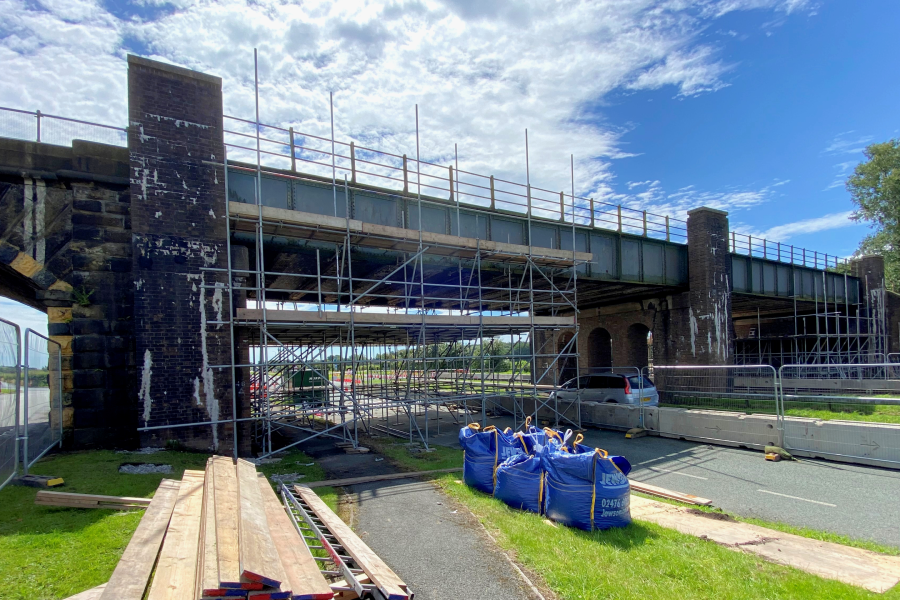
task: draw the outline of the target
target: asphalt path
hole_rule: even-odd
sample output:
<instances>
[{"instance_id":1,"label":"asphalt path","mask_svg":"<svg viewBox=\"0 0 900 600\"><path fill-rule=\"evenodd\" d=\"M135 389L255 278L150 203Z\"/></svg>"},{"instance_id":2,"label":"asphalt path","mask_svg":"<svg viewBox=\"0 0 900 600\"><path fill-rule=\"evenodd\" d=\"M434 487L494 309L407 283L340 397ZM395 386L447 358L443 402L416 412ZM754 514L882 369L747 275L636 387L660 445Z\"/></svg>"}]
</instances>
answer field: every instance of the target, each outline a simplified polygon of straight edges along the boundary
<instances>
[{"instance_id":1,"label":"asphalt path","mask_svg":"<svg viewBox=\"0 0 900 600\"><path fill-rule=\"evenodd\" d=\"M900 471L811 459L793 462L783 461L776 463L765 460L761 452L652 436L628 440L622 432L588 429L585 433L585 443L626 457L633 466L630 479L708 498L716 506L736 515L837 533L860 539L900 547L900 521L896 518L900 503ZM429 437L434 444L458 447L457 432L450 431L449 415L444 414L441 435ZM500 428L513 425L509 417L488 419Z\"/></svg>"},{"instance_id":2,"label":"asphalt path","mask_svg":"<svg viewBox=\"0 0 900 600\"><path fill-rule=\"evenodd\" d=\"M418 600L436 600L450 598L482 598L494 600L521 600L533 597L516 571L497 549L471 514L464 508L458 506L430 483L412 479L399 479L347 487L353 501L355 518L351 524L356 532L405 582ZM398 471L389 462L374 454L347 454L335 448L332 441L320 438L302 445L301 449L316 460L330 479L384 474Z\"/></svg>"}]
</instances>

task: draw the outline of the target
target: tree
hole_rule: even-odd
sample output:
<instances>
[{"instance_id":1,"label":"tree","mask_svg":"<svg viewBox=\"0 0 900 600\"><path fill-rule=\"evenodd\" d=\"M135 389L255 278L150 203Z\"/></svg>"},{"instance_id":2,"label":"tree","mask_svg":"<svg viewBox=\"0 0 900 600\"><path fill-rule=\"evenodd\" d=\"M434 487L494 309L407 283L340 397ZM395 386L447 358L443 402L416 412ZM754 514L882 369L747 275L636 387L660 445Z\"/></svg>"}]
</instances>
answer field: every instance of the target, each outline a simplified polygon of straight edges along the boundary
<instances>
[{"instance_id":1,"label":"tree","mask_svg":"<svg viewBox=\"0 0 900 600\"><path fill-rule=\"evenodd\" d=\"M846 188L857 208L853 215L853 220L869 222L876 231L862 240L856 255L875 254L883 255L885 262L885 277L888 288L896 291L900 286L900 210L900 139L893 139L887 142L869 145L864 151L866 160L858 165L846 183Z\"/></svg>"}]
</instances>

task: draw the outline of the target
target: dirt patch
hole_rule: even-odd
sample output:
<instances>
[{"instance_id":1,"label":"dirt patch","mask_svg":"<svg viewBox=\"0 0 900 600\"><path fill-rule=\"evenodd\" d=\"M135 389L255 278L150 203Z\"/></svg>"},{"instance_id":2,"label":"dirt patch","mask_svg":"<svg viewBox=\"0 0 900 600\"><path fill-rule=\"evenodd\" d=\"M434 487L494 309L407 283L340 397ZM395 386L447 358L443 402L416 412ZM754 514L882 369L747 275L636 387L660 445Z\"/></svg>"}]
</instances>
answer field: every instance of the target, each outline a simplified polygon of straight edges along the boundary
<instances>
[{"instance_id":1,"label":"dirt patch","mask_svg":"<svg viewBox=\"0 0 900 600\"><path fill-rule=\"evenodd\" d=\"M707 518L714 520L730 522L736 522L736 520L731 516L725 513L711 512L707 512L694 508L690 508L686 509L687 513Z\"/></svg>"}]
</instances>

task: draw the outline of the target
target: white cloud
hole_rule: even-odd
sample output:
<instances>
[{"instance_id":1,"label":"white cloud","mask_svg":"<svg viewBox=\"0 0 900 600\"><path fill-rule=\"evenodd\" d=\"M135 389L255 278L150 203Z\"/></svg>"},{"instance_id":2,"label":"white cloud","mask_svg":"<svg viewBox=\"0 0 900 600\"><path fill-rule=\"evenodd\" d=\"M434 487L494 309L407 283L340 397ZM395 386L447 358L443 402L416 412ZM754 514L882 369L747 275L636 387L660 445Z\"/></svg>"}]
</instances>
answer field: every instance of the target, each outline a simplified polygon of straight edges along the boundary
<instances>
[{"instance_id":1,"label":"white cloud","mask_svg":"<svg viewBox=\"0 0 900 600\"><path fill-rule=\"evenodd\" d=\"M804 235L858 225L856 221L851 220L852 211L844 211L776 226L764 231L756 230L752 228L744 228L741 233L773 241L785 242L798 235Z\"/></svg>"},{"instance_id":2,"label":"white cloud","mask_svg":"<svg viewBox=\"0 0 900 600\"><path fill-rule=\"evenodd\" d=\"M613 0L546 2L539 0L398 0L387 2L310 0L301 4L282 0L205 0L143 0L108 11L100 0L0 0L0 59L8 85L0 87L0 104L119 125L126 124L126 54L130 51L224 77L226 113L247 118L253 116L253 46L260 49L261 117L266 122L321 135L329 132L328 91L334 91L337 135L396 153L415 154L413 106L420 104L422 158L448 165L458 142L461 169L522 181L525 173L523 129L529 127L532 183L552 190L569 189L569 153L576 154L576 188L582 195L608 194L609 158L626 155L617 146L622 132L584 119L585 110L616 89L653 89L669 86L681 97L714 91L728 84L723 78L733 66L726 63L716 48L700 43L701 36L722 14L756 9L783 16L811 7L804 0ZM726 192L709 198L724 205L745 205L755 200L741 192Z\"/></svg>"},{"instance_id":3,"label":"white cloud","mask_svg":"<svg viewBox=\"0 0 900 600\"><path fill-rule=\"evenodd\" d=\"M826 187L824 191L837 188L844 188L847 177L858 163L855 161L845 161L832 166L835 171L834 178L830 184Z\"/></svg>"},{"instance_id":4,"label":"white cloud","mask_svg":"<svg viewBox=\"0 0 900 600\"><path fill-rule=\"evenodd\" d=\"M789 180L780 180L756 189L729 188L717 191L707 191L699 190L694 186L688 186L673 192L667 192L659 181L628 182L629 194L611 193L601 196L602 201L612 204L619 204L634 210L647 210L660 215L667 215L680 219L686 219L688 210L702 206L732 212L751 208L766 203L776 197L776 188L787 183Z\"/></svg>"},{"instance_id":5,"label":"white cloud","mask_svg":"<svg viewBox=\"0 0 900 600\"><path fill-rule=\"evenodd\" d=\"M869 136L853 135L855 131L849 131L836 135L829 144L823 151L824 154L832 154L837 155L862 153L865 148L875 137Z\"/></svg>"}]
</instances>

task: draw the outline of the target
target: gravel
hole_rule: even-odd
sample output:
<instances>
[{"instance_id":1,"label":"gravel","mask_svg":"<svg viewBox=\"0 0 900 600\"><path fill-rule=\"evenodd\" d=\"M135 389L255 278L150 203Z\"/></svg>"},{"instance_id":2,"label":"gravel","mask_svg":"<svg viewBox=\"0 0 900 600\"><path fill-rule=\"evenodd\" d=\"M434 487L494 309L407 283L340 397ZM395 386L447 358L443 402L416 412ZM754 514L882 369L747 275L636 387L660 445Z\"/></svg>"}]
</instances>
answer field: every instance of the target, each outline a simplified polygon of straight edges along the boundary
<instances>
[{"instance_id":1,"label":"gravel","mask_svg":"<svg viewBox=\"0 0 900 600\"><path fill-rule=\"evenodd\" d=\"M119 472L129 474L146 474L159 473L168 474L172 472L172 466L167 464L124 464L119 467Z\"/></svg>"}]
</instances>

